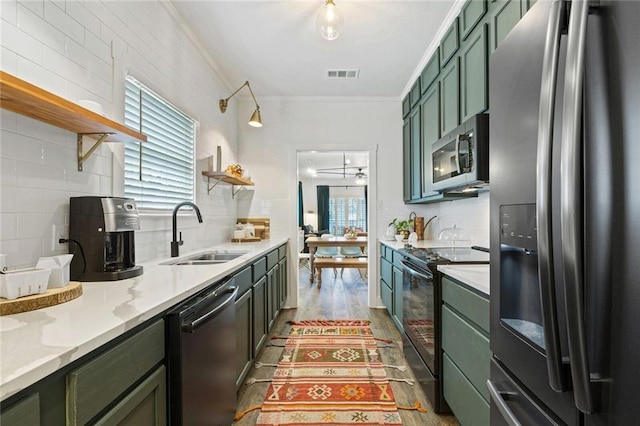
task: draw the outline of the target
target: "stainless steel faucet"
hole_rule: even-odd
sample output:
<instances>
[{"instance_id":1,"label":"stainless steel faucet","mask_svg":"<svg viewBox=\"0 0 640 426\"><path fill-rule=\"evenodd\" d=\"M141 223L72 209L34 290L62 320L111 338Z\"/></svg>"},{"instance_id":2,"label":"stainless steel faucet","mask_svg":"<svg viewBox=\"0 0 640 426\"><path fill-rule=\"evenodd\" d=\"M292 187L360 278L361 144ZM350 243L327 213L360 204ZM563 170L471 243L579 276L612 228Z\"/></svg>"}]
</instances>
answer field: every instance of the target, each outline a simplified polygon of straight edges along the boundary
<instances>
[{"instance_id":1,"label":"stainless steel faucet","mask_svg":"<svg viewBox=\"0 0 640 426\"><path fill-rule=\"evenodd\" d=\"M185 201L178 204L174 207L172 215L172 233L173 239L171 242L171 257L179 257L179 246L183 245L182 236L180 232L178 241L177 234L177 213L180 208L184 206L190 206L194 209L198 219L199 223L203 222L201 214L198 207L192 202Z\"/></svg>"}]
</instances>

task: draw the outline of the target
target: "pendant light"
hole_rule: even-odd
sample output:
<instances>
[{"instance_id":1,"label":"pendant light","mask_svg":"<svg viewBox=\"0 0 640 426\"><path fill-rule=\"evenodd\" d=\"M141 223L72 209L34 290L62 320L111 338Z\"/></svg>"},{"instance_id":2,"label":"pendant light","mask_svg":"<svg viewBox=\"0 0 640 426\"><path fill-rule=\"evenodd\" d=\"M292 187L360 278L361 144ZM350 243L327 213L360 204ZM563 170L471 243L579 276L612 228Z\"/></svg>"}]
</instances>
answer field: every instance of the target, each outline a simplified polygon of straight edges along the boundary
<instances>
[{"instance_id":1,"label":"pendant light","mask_svg":"<svg viewBox=\"0 0 640 426\"><path fill-rule=\"evenodd\" d=\"M318 10L316 18L316 25L318 30L324 39L331 41L338 38L342 30L343 23L344 21L339 9L335 4L333 0L326 0L324 5Z\"/></svg>"}]
</instances>

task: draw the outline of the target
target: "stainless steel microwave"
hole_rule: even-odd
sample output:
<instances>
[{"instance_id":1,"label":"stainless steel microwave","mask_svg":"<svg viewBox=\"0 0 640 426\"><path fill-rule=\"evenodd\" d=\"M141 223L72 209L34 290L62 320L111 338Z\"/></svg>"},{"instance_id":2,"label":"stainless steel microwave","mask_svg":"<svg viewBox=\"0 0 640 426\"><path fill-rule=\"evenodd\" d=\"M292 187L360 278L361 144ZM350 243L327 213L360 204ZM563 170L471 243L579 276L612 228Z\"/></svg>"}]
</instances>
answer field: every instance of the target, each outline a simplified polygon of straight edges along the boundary
<instances>
[{"instance_id":1,"label":"stainless steel microwave","mask_svg":"<svg viewBox=\"0 0 640 426\"><path fill-rule=\"evenodd\" d=\"M434 143L432 147L432 167L433 189L442 192L460 192L464 189L487 185L489 180L489 125L488 114L477 114Z\"/></svg>"}]
</instances>

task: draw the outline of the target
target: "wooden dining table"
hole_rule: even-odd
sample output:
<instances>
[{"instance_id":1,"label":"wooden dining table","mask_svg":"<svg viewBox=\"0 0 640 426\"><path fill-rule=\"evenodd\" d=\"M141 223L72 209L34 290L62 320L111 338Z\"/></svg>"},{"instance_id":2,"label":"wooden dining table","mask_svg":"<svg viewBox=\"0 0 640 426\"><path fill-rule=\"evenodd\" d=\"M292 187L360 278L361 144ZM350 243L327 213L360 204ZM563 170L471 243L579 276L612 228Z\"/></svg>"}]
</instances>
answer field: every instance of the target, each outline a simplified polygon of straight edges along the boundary
<instances>
[{"instance_id":1,"label":"wooden dining table","mask_svg":"<svg viewBox=\"0 0 640 426\"><path fill-rule=\"evenodd\" d=\"M315 237L308 237L305 242L309 248L309 261L311 273L310 274L310 283L313 283L315 277L314 262L314 255L317 247L336 247L353 246L360 247L363 253L368 241L368 236L359 236L355 238L347 238L343 236L337 236L329 238Z\"/></svg>"}]
</instances>

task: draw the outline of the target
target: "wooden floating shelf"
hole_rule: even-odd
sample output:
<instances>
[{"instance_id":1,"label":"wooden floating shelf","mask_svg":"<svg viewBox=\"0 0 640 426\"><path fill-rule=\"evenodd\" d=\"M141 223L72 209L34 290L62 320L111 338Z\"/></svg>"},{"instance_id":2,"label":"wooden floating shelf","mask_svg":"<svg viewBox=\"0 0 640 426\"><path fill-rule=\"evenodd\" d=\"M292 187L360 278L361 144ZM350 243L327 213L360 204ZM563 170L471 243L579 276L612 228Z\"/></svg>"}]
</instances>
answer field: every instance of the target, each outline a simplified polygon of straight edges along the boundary
<instances>
[{"instance_id":1,"label":"wooden floating shelf","mask_svg":"<svg viewBox=\"0 0 640 426\"><path fill-rule=\"evenodd\" d=\"M64 129L78 134L78 169L82 171L82 163L95 151L101 142L146 142L146 136L110 119L7 73L0 71L0 103L3 108ZM99 141L84 155L82 148L82 135L87 135Z\"/></svg>"},{"instance_id":2,"label":"wooden floating shelf","mask_svg":"<svg viewBox=\"0 0 640 426\"><path fill-rule=\"evenodd\" d=\"M207 177L208 181L208 194L218 183L223 182L241 187L238 190L232 191L232 197L234 197L243 187L248 186L254 186L254 184L251 180L239 177L227 172L223 171L202 171L202 175ZM210 183L211 178L217 181L212 185Z\"/></svg>"}]
</instances>

